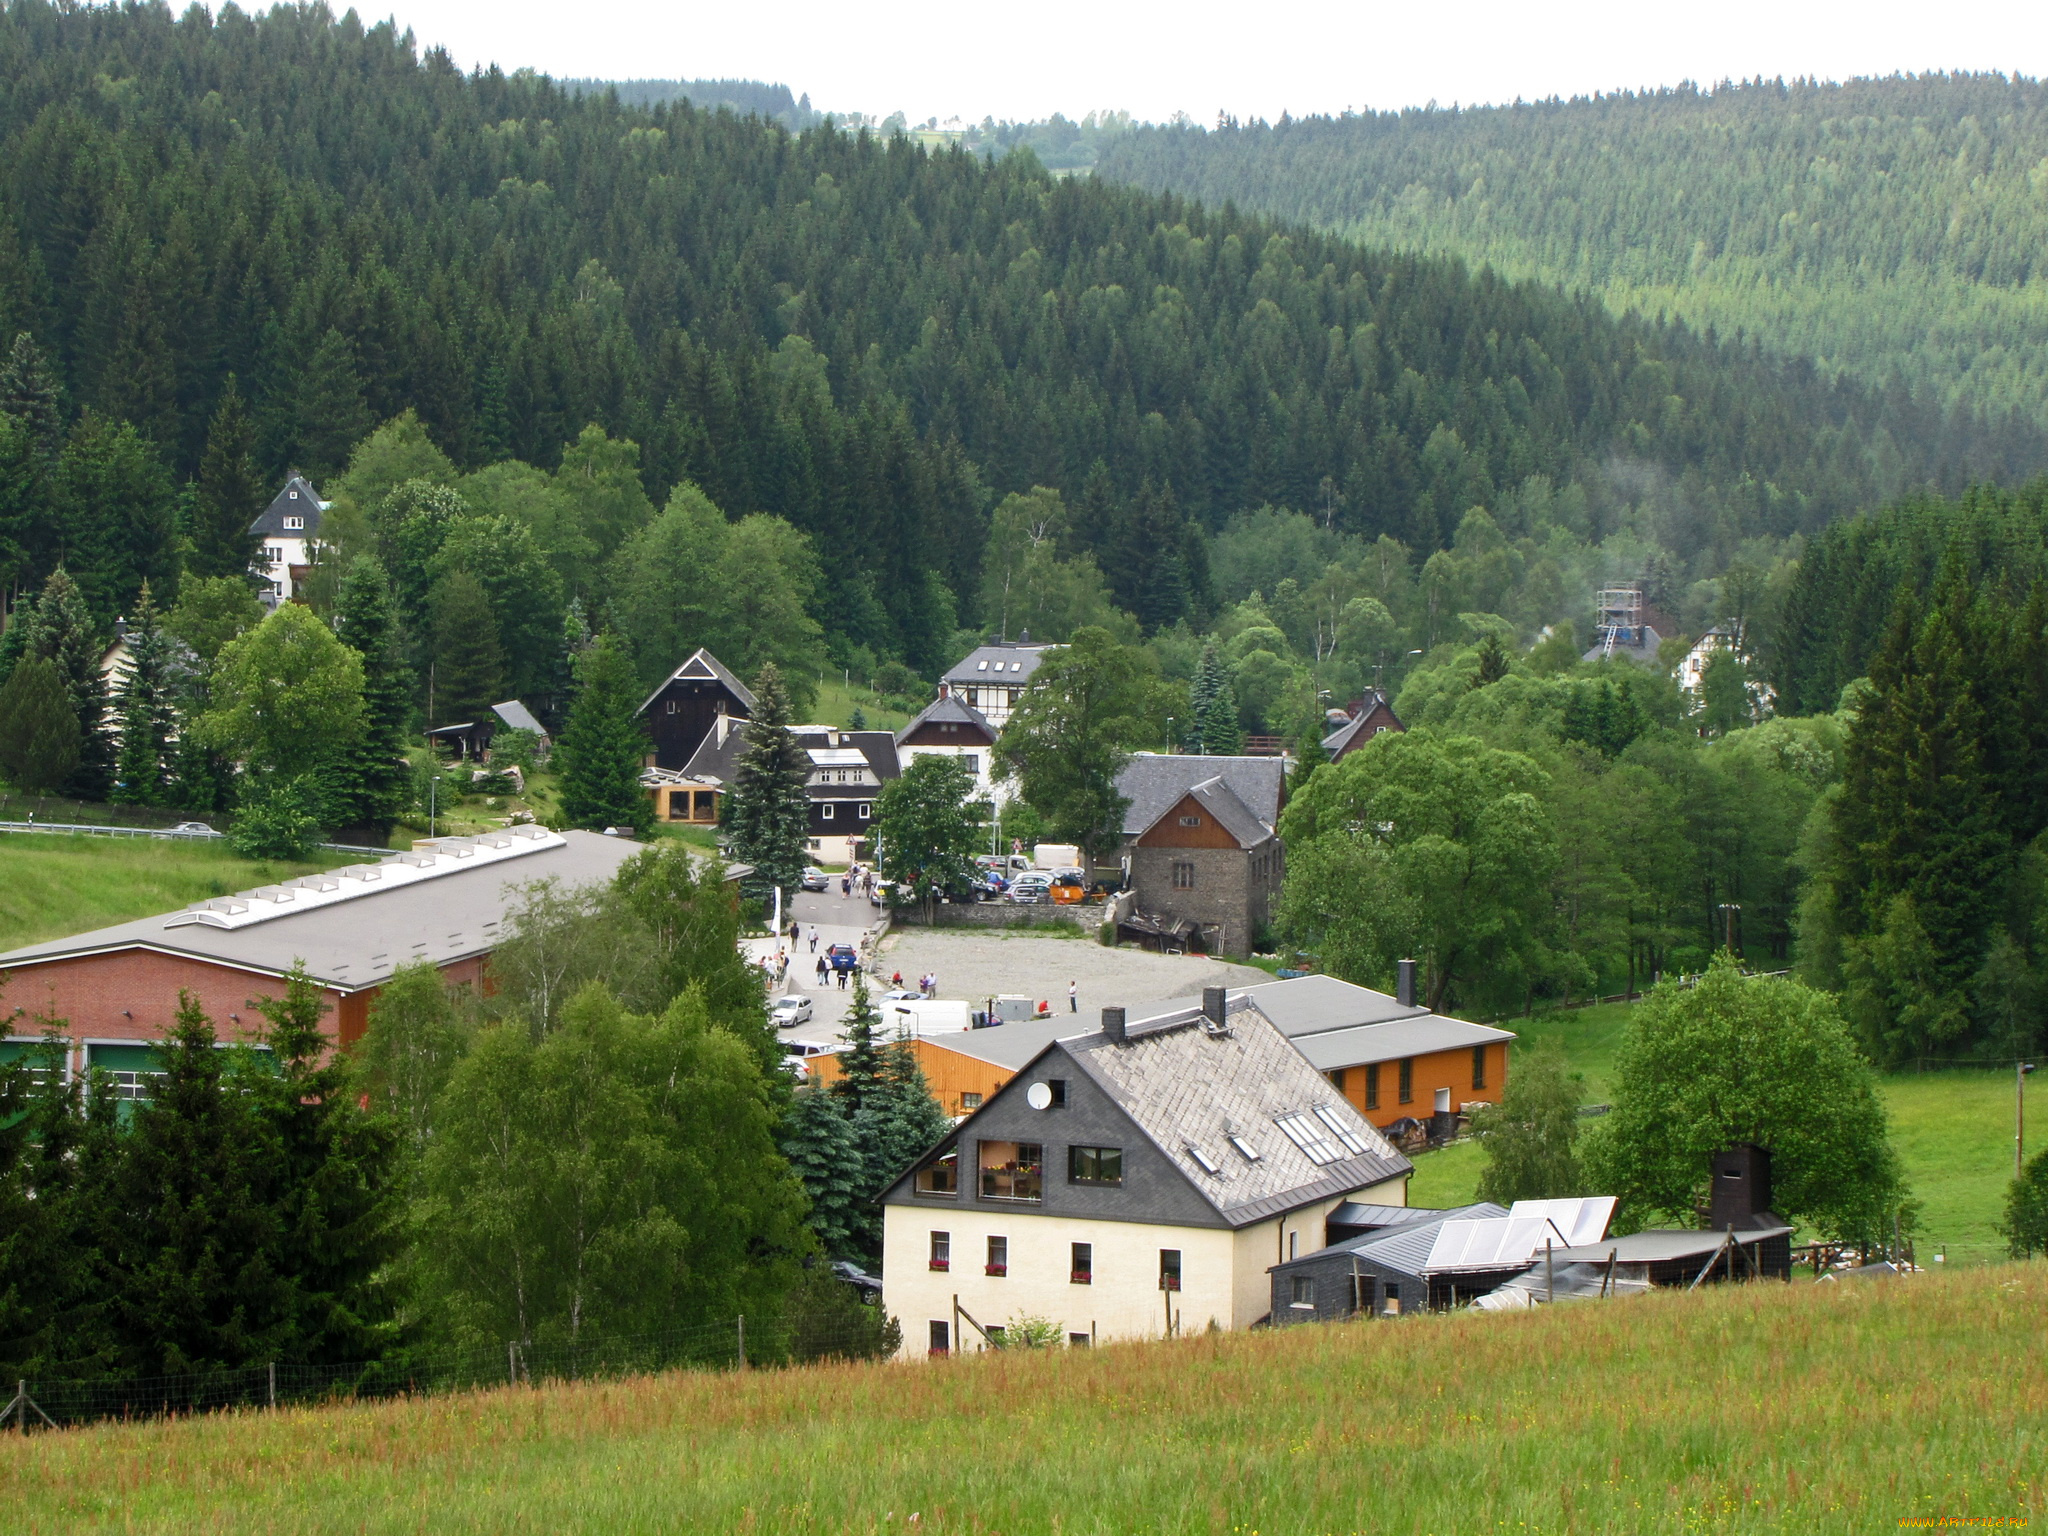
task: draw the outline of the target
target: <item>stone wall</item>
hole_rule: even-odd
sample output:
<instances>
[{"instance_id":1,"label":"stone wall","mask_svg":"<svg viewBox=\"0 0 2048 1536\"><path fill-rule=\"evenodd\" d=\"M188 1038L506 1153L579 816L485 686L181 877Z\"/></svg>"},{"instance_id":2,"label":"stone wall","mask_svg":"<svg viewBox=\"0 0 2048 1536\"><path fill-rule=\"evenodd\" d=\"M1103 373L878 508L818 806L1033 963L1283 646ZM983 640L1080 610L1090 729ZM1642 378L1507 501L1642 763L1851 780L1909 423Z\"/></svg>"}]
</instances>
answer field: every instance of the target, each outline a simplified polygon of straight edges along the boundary
<instances>
[{"instance_id":1,"label":"stone wall","mask_svg":"<svg viewBox=\"0 0 2048 1536\"><path fill-rule=\"evenodd\" d=\"M1001 901L969 904L940 904L934 907L929 924L922 905L900 908L893 913L893 925L906 927L962 928L981 929L1076 927L1093 935L1105 919L1107 908L1101 904L1056 905L1052 904L1013 904Z\"/></svg>"}]
</instances>

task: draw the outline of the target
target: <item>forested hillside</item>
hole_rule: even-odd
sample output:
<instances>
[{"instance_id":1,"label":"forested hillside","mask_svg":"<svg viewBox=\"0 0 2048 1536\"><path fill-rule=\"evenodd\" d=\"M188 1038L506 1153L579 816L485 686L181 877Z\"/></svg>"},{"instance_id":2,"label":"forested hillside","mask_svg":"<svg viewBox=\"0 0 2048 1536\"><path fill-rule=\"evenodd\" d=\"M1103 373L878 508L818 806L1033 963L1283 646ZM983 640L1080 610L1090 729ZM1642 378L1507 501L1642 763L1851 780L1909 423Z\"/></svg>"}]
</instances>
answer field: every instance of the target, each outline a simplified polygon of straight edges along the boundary
<instances>
[{"instance_id":1,"label":"forested hillside","mask_svg":"<svg viewBox=\"0 0 2048 1536\"><path fill-rule=\"evenodd\" d=\"M1097 174L1223 204L1227 200L1386 246L1445 254L1594 292L1619 313L1633 309L1745 335L1882 389L1897 376L1948 401L2048 418L2048 265L2048 92L2039 81L1993 75L1934 75L1832 84L1768 81L1467 110L1435 109L1219 126L1146 128L1105 141Z\"/></svg>"},{"instance_id":2,"label":"forested hillside","mask_svg":"<svg viewBox=\"0 0 2048 1536\"><path fill-rule=\"evenodd\" d=\"M643 486L565 537L591 546L556 562L565 593L600 618L602 561L686 479L729 517L768 511L809 537L819 565L813 613L831 640L934 669L978 609L988 512L1003 493L1053 486L1075 509L1063 546L1097 556L1116 600L1153 630L1208 603L1204 531L1263 503L1309 508L1338 532L1396 538L1420 555L1446 545L1472 506L1490 506L1513 535L1596 543L1619 530L1713 568L1747 540L1782 538L1916 484L2015 476L2044 462L2039 433L1916 402L1903 389L1870 394L1673 327L1610 318L1599 304L1096 181L1051 181L1025 157L1006 163L664 104L643 109L494 71L467 77L398 33L312 7L268 12L68 9L16 0L0 19L0 340L26 330L51 354L57 401L6 489L0 532L7 587L31 588L61 559L107 565L78 579L102 621L127 604L146 574L166 600L194 531L174 487L199 470L232 379L249 408L252 461L267 484L289 467L332 478L370 427L410 409L458 473L510 459L551 471L591 423L625 444Z\"/></svg>"}]
</instances>

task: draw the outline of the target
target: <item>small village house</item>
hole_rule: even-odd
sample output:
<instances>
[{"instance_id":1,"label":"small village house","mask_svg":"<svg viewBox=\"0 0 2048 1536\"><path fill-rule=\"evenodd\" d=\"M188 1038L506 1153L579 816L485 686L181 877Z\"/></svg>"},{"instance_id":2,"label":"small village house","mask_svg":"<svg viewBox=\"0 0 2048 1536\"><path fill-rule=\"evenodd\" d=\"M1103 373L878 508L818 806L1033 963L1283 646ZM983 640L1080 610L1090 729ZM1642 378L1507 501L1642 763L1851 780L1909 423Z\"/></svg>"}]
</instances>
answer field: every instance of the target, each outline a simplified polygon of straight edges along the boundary
<instances>
[{"instance_id":1,"label":"small village house","mask_svg":"<svg viewBox=\"0 0 2048 1536\"><path fill-rule=\"evenodd\" d=\"M1269 1266L1324 1245L1326 1216L1347 1200L1403 1204L1410 1164L1316 1073L1253 1003L1208 990L1201 1006L1130 1026L1124 1009L1105 1009L1098 1031L1052 1041L884 1192L884 1303L903 1330L904 1354L914 1358L984 1345L990 1333L1023 1315L1052 1319L1071 1345L1249 1327L1270 1313Z\"/></svg>"},{"instance_id":2,"label":"small village house","mask_svg":"<svg viewBox=\"0 0 2048 1536\"><path fill-rule=\"evenodd\" d=\"M791 727L792 734L810 761L805 784L809 805L807 856L815 863L847 864L860 857L874 822L875 804L884 785L900 775L895 735L885 730L853 730L814 724ZM682 796L722 795L735 779L746 741L736 728L720 727L707 738L680 773L672 776L651 770L642 777L662 808L661 794L667 792L669 808L680 807Z\"/></svg>"},{"instance_id":3,"label":"small village house","mask_svg":"<svg viewBox=\"0 0 2048 1536\"><path fill-rule=\"evenodd\" d=\"M1027 690L1045 652L1053 647L1029 642L1028 637L1017 642L1001 641L978 647L940 677L939 697L957 699L979 713L993 732L999 734Z\"/></svg>"},{"instance_id":4,"label":"small village house","mask_svg":"<svg viewBox=\"0 0 2048 1536\"><path fill-rule=\"evenodd\" d=\"M296 598L311 572L322 518L330 504L320 500L307 479L294 473L263 513L250 525L250 532L262 538L262 548L252 570L264 582L259 598L269 609Z\"/></svg>"},{"instance_id":5,"label":"small village house","mask_svg":"<svg viewBox=\"0 0 2048 1536\"><path fill-rule=\"evenodd\" d=\"M1122 856L1130 902L1123 927L1127 936L1181 939L1212 954L1245 957L1269 924L1284 875L1284 851L1276 829L1285 793L1285 761L1273 756L1214 757L1142 753L1133 756L1117 779L1117 790L1125 798Z\"/></svg>"},{"instance_id":6,"label":"small village house","mask_svg":"<svg viewBox=\"0 0 2048 1536\"><path fill-rule=\"evenodd\" d=\"M1390 732L1399 733L1406 730L1383 693L1371 688L1347 711L1332 711L1332 720L1342 713L1346 718L1334 724L1321 741L1321 747L1331 762L1339 761L1375 737Z\"/></svg>"},{"instance_id":7,"label":"small village house","mask_svg":"<svg viewBox=\"0 0 2048 1536\"><path fill-rule=\"evenodd\" d=\"M686 771L691 759L708 740L725 740L740 722L750 719L756 703L751 691L707 649L699 647L659 685L641 704L638 714L652 744L645 766L673 771Z\"/></svg>"},{"instance_id":8,"label":"small village house","mask_svg":"<svg viewBox=\"0 0 2048 1536\"><path fill-rule=\"evenodd\" d=\"M995 777L995 746L999 732L982 713L959 696L942 694L902 728L895 737L900 762L905 771L917 757L934 755L952 758L962 763L974 779L973 798L995 801L1008 799L1014 791L1010 784Z\"/></svg>"}]
</instances>

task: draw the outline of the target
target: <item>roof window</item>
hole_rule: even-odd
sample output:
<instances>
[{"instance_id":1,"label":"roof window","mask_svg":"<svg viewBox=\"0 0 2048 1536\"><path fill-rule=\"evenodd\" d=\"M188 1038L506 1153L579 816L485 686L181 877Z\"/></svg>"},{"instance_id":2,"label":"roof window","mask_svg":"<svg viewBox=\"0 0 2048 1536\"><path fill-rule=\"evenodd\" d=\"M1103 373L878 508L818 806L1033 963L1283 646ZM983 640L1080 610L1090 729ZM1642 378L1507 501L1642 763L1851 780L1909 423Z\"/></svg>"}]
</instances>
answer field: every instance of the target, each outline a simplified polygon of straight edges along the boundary
<instances>
[{"instance_id":1,"label":"roof window","mask_svg":"<svg viewBox=\"0 0 2048 1536\"><path fill-rule=\"evenodd\" d=\"M1317 1116L1349 1151L1355 1154L1363 1154L1368 1151L1368 1146L1351 1125L1346 1122L1332 1106L1318 1106L1315 1112Z\"/></svg>"},{"instance_id":2,"label":"roof window","mask_svg":"<svg viewBox=\"0 0 2048 1536\"><path fill-rule=\"evenodd\" d=\"M1296 1112L1274 1118L1275 1123L1292 1142L1316 1165L1325 1165L1342 1159L1345 1153L1324 1131L1321 1125L1306 1113Z\"/></svg>"},{"instance_id":3,"label":"roof window","mask_svg":"<svg viewBox=\"0 0 2048 1536\"><path fill-rule=\"evenodd\" d=\"M988 660L984 659L977 664L977 670L985 672L989 665Z\"/></svg>"},{"instance_id":4,"label":"roof window","mask_svg":"<svg viewBox=\"0 0 2048 1536\"><path fill-rule=\"evenodd\" d=\"M1215 1175L1222 1173L1221 1165L1216 1162L1198 1145L1189 1142L1186 1149L1191 1158L1207 1173Z\"/></svg>"},{"instance_id":5,"label":"roof window","mask_svg":"<svg viewBox=\"0 0 2048 1536\"><path fill-rule=\"evenodd\" d=\"M1238 1152L1249 1162L1256 1162L1260 1160L1260 1154L1242 1135L1231 1134L1227 1138L1234 1149Z\"/></svg>"}]
</instances>

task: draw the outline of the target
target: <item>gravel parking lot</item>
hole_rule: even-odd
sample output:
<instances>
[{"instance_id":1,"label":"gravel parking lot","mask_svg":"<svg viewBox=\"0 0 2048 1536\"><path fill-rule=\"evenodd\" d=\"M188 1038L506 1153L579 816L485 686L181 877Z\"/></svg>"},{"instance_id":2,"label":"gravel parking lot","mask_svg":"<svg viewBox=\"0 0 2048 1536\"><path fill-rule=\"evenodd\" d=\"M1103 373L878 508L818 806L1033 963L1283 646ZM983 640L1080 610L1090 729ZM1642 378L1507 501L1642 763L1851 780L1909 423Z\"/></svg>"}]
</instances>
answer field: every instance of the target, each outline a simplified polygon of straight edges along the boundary
<instances>
[{"instance_id":1,"label":"gravel parking lot","mask_svg":"<svg viewBox=\"0 0 2048 1536\"><path fill-rule=\"evenodd\" d=\"M1068 939L1045 931L992 932L898 929L883 939L877 969L882 979L899 970L909 986L927 971L935 973L939 998L978 1000L1007 992L1050 1001L1055 1010L1066 1010L1069 982L1078 981L1080 1012L1092 1015L1105 1005L1133 1007L1175 998L1195 996L1207 985L1243 986L1273 979L1265 971L1197 955L1169 956L1128 948L1107 949L1085 934Z\"/></svg>"}]
</instances>

